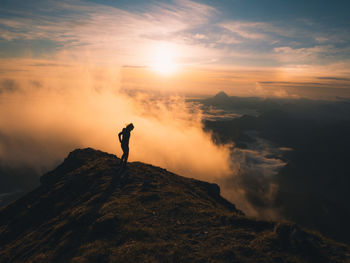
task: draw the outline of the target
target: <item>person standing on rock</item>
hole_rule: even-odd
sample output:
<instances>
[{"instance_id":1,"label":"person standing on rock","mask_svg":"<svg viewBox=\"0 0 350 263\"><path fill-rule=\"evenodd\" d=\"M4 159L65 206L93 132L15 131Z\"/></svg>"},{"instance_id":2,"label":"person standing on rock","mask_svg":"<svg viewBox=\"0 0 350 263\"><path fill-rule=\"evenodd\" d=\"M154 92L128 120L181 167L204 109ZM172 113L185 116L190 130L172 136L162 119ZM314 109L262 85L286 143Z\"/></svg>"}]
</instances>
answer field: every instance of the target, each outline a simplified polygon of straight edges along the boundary
<instances>
[{"instance_id":1,"label":"person standing on rock","mask_svg":"<svg viewBox=\"0 0 350 263\"><path fill-rule=\"evenodd\" d=\"M124 128L122 130L118 135L119 140L121 144L121 147L123 151L123 154L121 158L121 164L124 166L126 166L127 161L129 153L129 145L130 133L134 128L133 124L131 123Z\"/></svg>"}]
</instances>

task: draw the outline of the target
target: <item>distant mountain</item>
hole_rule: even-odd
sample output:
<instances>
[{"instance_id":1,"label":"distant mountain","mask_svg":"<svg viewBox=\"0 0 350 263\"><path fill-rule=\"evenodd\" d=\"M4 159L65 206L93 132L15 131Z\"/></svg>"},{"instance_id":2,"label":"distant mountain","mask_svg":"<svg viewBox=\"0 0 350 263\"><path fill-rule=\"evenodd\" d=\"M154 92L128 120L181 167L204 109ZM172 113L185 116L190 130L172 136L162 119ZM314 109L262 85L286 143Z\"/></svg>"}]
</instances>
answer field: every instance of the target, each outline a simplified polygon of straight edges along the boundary
<instances>
[{"instance_id":1,"label":"distant mountain","mask_svg":"<svg viewBox=\"0 0 350 263\"><path fill-rule=\"evenodd\" d=\"M217 93L214 97L208 98L204 100L205 102L213 104L224 104L231 103L231 99L225 92L221 91L222 92Z\"/></svg>"},{"instance_id":2,"label":"distant mountain","mask_svg":"<svg viewBox=\"0 0 350 263\"><path fill-rule=\"evenodd\" d=\"M293 223L281 222L277 223L248 219L232 204L220 196L220 189L217 185L176 175L164 169L138 162L130 163L127 169L119 165L120 159L113 155L89 148L72 151L61 165L41 178L42 185L15 202L0 210L0 263L13 262L344 262L350 259L350 246L337 243L301 229Z\"/></svg>"},{"instance_id":3,"label":"distant mountain","mask_svg":"<svg viewBox=\"0 0 350 263\"><path fill-rule=\"evenodd\" d=\"M332 122L337 121L350 120L350 101L332 101L288 98L273 98L251 97L245 97L229 96L224 92L218 92L215 96L204 99L198 99L193 101L199 102L204 106L203 110L205 111L207 107L213 107L217 109L222 109L233 112L257 116L264 113L278 111L282 110L294 118L310 119L324 121L328 121Z\"/></svg>"},{"instance_id":4,"label":"distant mountain","mask_svg":"<svg viewBox=\"0 0 350 263\"><path fill-rule=\"evenodd\" d=\"M224 92L222 91L218 93L214 96L214 99L221 100L225 100L229 99L229 96Z\"/></svg>"}]
</instances>

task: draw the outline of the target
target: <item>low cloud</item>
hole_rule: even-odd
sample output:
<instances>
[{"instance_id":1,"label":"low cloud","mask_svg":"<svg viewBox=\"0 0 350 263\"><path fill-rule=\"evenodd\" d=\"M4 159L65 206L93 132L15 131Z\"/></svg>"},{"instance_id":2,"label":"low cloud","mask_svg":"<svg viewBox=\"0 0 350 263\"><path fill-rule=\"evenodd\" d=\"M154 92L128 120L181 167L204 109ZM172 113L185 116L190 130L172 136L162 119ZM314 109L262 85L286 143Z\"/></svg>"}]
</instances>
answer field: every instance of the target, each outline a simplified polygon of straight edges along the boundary
<instances>
[{"instance_id":1,"label":"low cloud","mask_svg":"<svg viewBox=\"0 0 350 263\"><path fill-rule=\"evenodd\" d=\"M219 181L223 188L223 194L229 199L235 203L238 207L242 207L247 215L259 218L270 219L280 219L282 217L278 209L275 205L275 198L279 188L274 177L286 163L280 159L281 153L284 149L279 149L266 140L261 139L256 135L251 135L255 142L249 144L247 149L233 148L231 152L231 159L233 164L237 167L234 176L220 179Z\"/></svg>"},{"instance_id":2,"label":"low cloud","mask_svg":"<svg viewBox=\"0 0 350 263\"><path fill-rule=\"evenodd\" d=\"M11 93L17 91L19 88L18 84L15 80L11 79L0 79L0 94L3 93Z\"/></svg>"},{"instance_id":3,"label":"low cloud","mask_svg":"<svg viewBox=\"0 0 350 263\"><path fill-rule=\"evenodd\" d=\"M350 85L346 82L338 80L338 79L331 83L327 82L317 82L309 81L305 82L287 81L261 81L256 83L255 94L257 96L288 98L304 98L315 99L330 100L334 100L340 97L346 99L350 99ZM318 79L326 81L329 78L325 79L320 77Z\"/></svg>"},{"instance_id":4,"label":"low cloud","mask_svg":"<svg viewBox=\"0 0 350 263\"><path fill-rule=\"evenodd\" d=\"M53 72L38 79L23 77L18 84L20 88L15 92L0 95L0 167L4 172L1 181L7 183L7 189L1 189L1 193L30 189L37 185L39 176L58 165L75 148L91 147L112 153L120 157L122 152L117 137L118 132L128 123L133 122L135 128L132 134L130 144L130 161L140 161L163 167L181 175L218 183L222 190L222 194L248 214L254 216L268 215L269 219L274 212L267 212L269 208L268 204L277 188L269 181L269 176L274 173L284 164L277 159L267 158L265 153L260 149L241 150L237 149L233 150L232 145L216 145L212 140L212 135L203 131L202 120L205 116L199 108L185 102L183 98L174 96L153 96L149 93L137 92L127 93L119 88L120 79L114 71L80 68L73 71L69 68L64 72ZM257 200L266 203L264 208ZM39 88L32 83L40 83Z\"/></svg>"},{"instance_id":5,"label":"low cloud","mask_svg":"<svg viewBox=\"0 0 350 263\"><path fill-rule=\"evenodd\" d=\"M350 78L338 77L319 77L317 78L323 80L338 81L350 81Z\"/></svg>"},{"instance_id":6,"label":"low cloud","mask_svg":"<svg viewBox=\"0 0 350 263\"><path fill-rule=\"evenodd\" d=\"M132 136L131 145L130 161L141 161L164 167L172 171L188 176L207 180L227 176L231 173L229 148L225 146L216 146L211 140L210 134L205 133L202 129L201 118L201 112L188 109L183 99L178 97L162 98L154 98L142 93L133 94L133 97L119 91L119 79L115 77L115 72L98 72L81 69L76 76L77 71L71 74L67 74L65 79L51 76L37 80L30 79L21 81L20 88L16 92L4 94L0 97L0 128L1 132L0 141L0 158L3 165L9 167L32 167L38 174L53 168L73 149L79 147L91 147L121 155L121 150L117 138L117 134L128 122L133 122L135 126ZM40 88L33 88L33 83L40 83Z\"/></svg>"}]
</instances>

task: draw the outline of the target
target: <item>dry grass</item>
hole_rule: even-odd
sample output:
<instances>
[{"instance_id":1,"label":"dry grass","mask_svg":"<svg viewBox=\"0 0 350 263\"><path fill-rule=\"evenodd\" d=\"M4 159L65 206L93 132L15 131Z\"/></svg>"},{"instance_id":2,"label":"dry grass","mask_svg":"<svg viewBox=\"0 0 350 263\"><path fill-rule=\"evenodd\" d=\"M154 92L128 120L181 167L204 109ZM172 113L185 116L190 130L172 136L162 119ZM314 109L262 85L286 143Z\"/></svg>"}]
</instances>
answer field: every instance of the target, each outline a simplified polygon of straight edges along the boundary
<instances>
[{"instance_id":1,"label":"dry grass","mask_svg":"<svg viewBox=\"0 0 350 263\"><path fill-rule=\"evenodd\" d=\"M289 222L269 222L249 219L219 195L218 186L173 174L163 169L140 163L130 163L128 169L122 169L119 165L119 159L112 155L90 149L73 151L62 165L43 177L43 185L34 191L0 211L0 262L126 262L321 262L348 262L350 254L348 246L325 239L321 235L308 232Z\"/></svg>"}]
</instances>

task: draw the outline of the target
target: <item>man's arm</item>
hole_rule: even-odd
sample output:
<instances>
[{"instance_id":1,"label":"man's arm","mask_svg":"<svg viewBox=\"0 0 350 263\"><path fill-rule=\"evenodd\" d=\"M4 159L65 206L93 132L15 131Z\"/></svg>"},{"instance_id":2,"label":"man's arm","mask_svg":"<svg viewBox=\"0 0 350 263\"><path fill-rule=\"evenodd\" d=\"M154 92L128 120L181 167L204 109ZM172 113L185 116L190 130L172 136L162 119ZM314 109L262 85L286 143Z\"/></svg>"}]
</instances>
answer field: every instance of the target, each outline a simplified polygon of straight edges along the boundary
<instances>
[{"instance_id":1,"label":"man's arm","mask_svg":"<svg viewBox=\"0 0 350 263\"><path fill-rule=\"evenodd\" d=\"M122 133L121 131L118 135L118 136L120 143L122 142L121 137Z\"/></svg>"}]
</instances>

